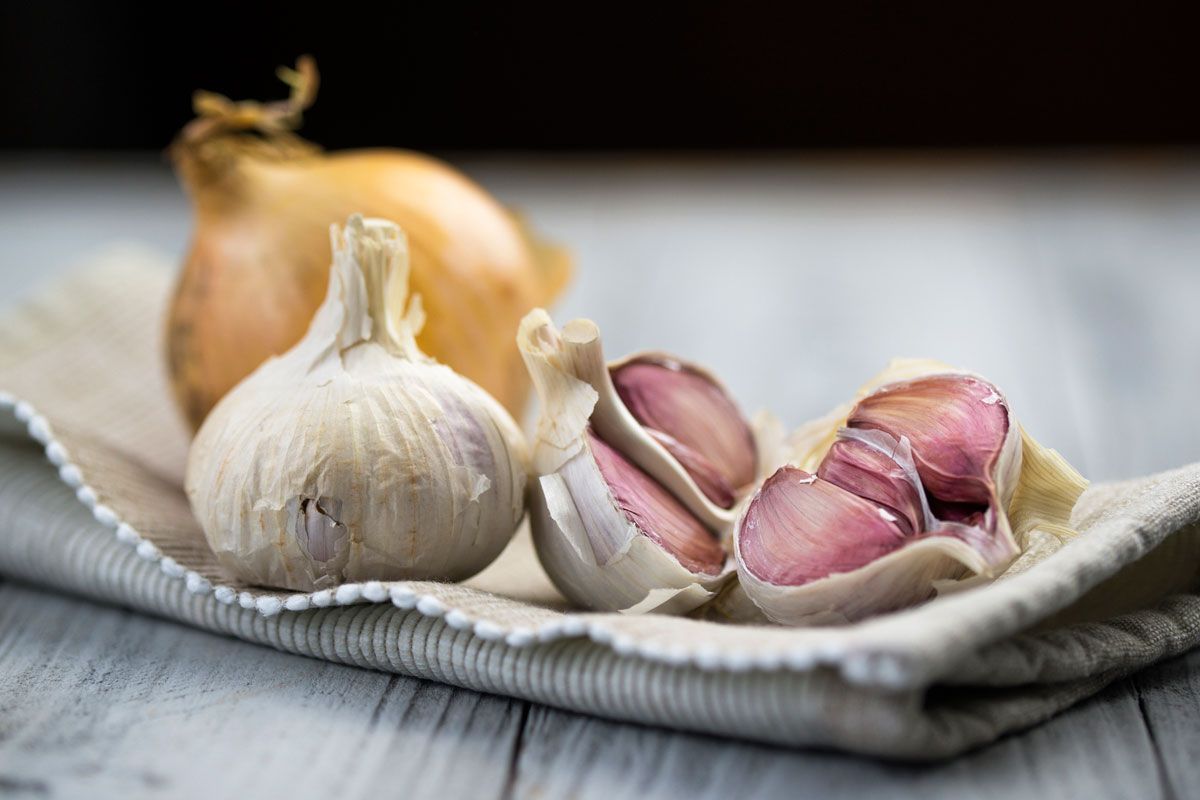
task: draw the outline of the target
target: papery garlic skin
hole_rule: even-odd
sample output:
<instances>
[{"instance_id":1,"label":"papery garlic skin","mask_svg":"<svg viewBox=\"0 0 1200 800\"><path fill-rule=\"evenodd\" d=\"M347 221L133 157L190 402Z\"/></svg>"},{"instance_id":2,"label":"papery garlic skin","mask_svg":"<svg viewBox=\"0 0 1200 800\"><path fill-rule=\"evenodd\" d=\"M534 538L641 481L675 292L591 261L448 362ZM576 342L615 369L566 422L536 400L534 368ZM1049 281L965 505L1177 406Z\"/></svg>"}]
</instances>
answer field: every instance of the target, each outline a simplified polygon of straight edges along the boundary
<instances>
[{"instance_id":1,"label":"papery garlic skin","mask_svg":"<svg viewBox=\"0 0 1200 800\"><path fill-rule=\"evenodd\" d=\"M1070 511L1087 482L1059 456L1031 440L1011 417L1004 395L985 379L932 362L897 362L863 389L856 401L799 430L791 466L780 469L745 506L733 533L741 587L770 620L786 624L822 624L846 622L916 604L933 596L937 582L971 576L995 577L1011 563L1034 527L1068 537Z\"/></svg>"},{"instance_id":2,"label":"papery garlic skin","mask_svg":"<svg viewBox=\"0 0 1200 800\"><path fill-rule=\"evenodd\" d=\"M581 606L602 611L686 613L708 600L733 577L733 562L724 553L720 540L734 519L731 511L713 504L686 469L625 407L613 384L595 324L585 320L572 321L559 331L540 308L525 317L518 333L518 344L542 405L532 455L536 478L531 496L531 528L540 561L559 591Z\"/></svg>"},{"instance_id":3,"label":"papery garlic skin","mask_svg":"<svg viewBox=\"0 0 1200 800\"><path fill-rule=\"evenodd\" d=\"M407 242L396 224L353 216L343 231L333 228L334 259L327 296L304 337L293 349L264 363L221 400L200 429L190 451L185 486L195 514L221 564L246 582L301 591L321 589L346 581L416 579L459 580L478 572L495 558L510 539L524 513L527 453L518 427L498 403L478 386L422 354L414 341L423 319L418 297L408 301Z\"/></svg>"}]
</instances>

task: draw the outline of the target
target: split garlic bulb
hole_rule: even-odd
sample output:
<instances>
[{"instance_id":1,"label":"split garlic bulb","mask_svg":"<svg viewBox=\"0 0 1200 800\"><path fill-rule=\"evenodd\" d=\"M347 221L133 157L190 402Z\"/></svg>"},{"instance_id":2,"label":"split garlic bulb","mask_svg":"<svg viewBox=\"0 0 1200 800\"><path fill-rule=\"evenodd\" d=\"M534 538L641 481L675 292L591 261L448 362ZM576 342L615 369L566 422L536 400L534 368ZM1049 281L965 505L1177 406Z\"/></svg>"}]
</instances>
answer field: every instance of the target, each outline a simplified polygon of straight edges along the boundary
<instances>
[{"instance_id":1,"label":"split garlic bulb","mask_svg":"<svg viewBox=\"0 0 1200 800\"><path fill-rule=\"evenodd\" d=\"M705 603L732 578L733 566L723 544L736 516L735 501L747 493L759 470L756 438L722 385L706 372L666 354L646 353L606 365L597 326L589 320L572 320L560 332L540 308L525 316L517 341L542 405L532 459L537 477L531 493L531 526L539 558L555 585L575 603L597 610L636 612L685 613Z\"/></svg>"},{"instance_id":2,"label":"split garlic bulb","mask_svg":"<svg viewBox=\"0 0 1200 800\"><path fill-rule=\"evenodd\" d=\"M354 215L342 231L332 225L333 261L327 294L300 343L265 362L219 402L200 429L190 451L186 477L187 494L208 541L222 565L247 582L302 591L324 588L346 581L415 579L460 580L480 571L500 553L523 517L527 454L521 432L501 405L475 384L421 353L414 339L424 321L419 298L408 294L409 256L406 237L396 223Z\"/></svg>"},{"instance_id":3,"label":"split garlic bulb","mask_svg":"<svg viewBox=\"0 0 1200 800\"><path fill-rule=\"evenodd\" d=\"M1028 534L1036 527L1062 537L1071 535L1068 517L1086 482L1063 458L1030 438L1012 417L1006 399L993 384L977 376L928 361L898 361L861 391L857 401L800 430L793 461L769 477L745 506L733 533L740 587L771 621L789 624L844 622L913 605L933 596L937 582L957 580L969 575L993 578L1016 559Z\"/></svg>"}]
</instances>

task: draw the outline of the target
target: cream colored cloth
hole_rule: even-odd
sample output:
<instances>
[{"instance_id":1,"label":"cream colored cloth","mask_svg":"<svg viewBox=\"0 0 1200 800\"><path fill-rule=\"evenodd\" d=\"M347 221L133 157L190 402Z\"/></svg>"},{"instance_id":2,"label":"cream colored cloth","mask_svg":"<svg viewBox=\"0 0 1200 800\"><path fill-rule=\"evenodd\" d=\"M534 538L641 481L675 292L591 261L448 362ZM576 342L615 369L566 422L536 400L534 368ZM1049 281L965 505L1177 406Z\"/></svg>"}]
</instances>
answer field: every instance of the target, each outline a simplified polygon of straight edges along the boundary
<instances>
[{"instance_id":1,"label":"cream colored cloth","mask_svg":"<svg viewBox=\"0 0 1200 800\"><path fill-rule=\"evenodd\" d=\"M1059 549L1042 540L1000 581L853 626L813 629L734 625L694 619L572 612L548 583L523 532L495 564L466 585L369 582L306 595L274 592L240 584L216 564L180 490L187 438L168 395L162 367L161 324L169 271L131 252L79 272L0 322L0 415L12 430L0 447L0 573L122 604L297 653L424 677L616 718L792 745L817 744L905 758L942 758L1045 718L1126 673L1200 643L1200 598L1193 595L1200 562L1200 465L1087 491L1076 512L1080 538ZM29 449L29 436L45 448L45 457Z\"/></svg>"}]
</instances>

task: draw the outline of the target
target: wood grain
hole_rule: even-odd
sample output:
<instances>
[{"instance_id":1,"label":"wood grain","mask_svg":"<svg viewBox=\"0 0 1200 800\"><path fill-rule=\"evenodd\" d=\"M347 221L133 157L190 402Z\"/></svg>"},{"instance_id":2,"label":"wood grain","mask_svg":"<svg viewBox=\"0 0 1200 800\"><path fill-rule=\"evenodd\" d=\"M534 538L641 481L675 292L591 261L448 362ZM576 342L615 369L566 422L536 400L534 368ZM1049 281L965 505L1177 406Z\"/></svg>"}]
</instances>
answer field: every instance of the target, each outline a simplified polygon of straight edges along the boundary
<instances>
[{"instance_id":1,"label":"wood grain","mask_svg":"<svg viewBox=\"0 0 1200 800\"><path fill-rule=\"evenodd\" d=\"M7 584L0 588L0 709L0 786L53 796L274 797L365 797L389 784L409 797L502 797L524 714L524 704L426 682L290 656L110 608L97 607Z\"/></svg>"}]
</instances>

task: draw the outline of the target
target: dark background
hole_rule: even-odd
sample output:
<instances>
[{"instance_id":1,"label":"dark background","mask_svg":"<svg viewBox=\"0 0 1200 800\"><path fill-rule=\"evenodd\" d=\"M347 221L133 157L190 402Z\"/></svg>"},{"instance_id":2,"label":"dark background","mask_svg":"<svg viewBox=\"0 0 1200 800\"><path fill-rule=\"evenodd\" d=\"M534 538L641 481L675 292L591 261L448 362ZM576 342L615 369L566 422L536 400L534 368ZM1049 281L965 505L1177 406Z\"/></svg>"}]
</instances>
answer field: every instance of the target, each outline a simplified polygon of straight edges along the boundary
<instances>
[{"instance_id":1,"label":"dark background","mask_svg":"<svg viewBox=\"0 0 1200 800\"><path fill-rule=\"evenodd\" d=\"M698 3L677 6L562 3L535 9L496 3L426 3L230 4L88 4L4 3L0 20L0 148L161 148L190 116L190 92L199 86L238 98L279 98L285 91L273 76L274 67L312 51L323 74L322 92L303 129L308 137L329 146L398 145L429 149L695 149L1175 145L1200 144L1200 38L1197 26L1171 6L1084 4L1020 10L1010 4L969 2L931 11L903 3L862 4Z\"/></svg>"}]
</instances>

